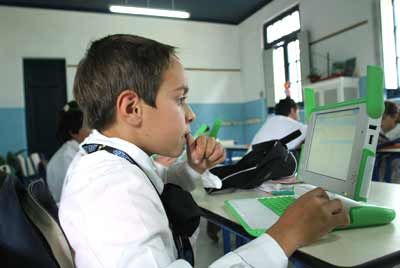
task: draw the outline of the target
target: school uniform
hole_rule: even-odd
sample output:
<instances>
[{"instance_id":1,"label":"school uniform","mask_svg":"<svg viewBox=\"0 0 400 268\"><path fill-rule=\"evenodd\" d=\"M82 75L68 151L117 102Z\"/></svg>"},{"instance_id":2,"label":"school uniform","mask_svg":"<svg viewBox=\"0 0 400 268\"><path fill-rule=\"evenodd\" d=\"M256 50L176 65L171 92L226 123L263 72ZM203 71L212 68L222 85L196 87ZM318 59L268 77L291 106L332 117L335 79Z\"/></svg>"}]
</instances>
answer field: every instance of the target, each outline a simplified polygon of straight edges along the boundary
<instances>
[{"instance_id":1,"label":"school uniform","mask_svg":"<svg viewBox=\"0 0 400 268\"><path fill-rule=\"evenodd\" d=\"M296 149L305 139L307 128L307 126L300 122L289 117L280 115L271 115L266 121L256 134L253 139L251 143L252 145L263 142L276 139L280 139L284 137L297 130L301 130L301 136L293 140L287 144L288 149L291 150Z\"/></svg>"},{"instance_id":2,"label":"school uniform","mask_svg":"<svg viewBox=\"0 0 400 268\"><path fill-rule=\"evenodd\" d=\"M62 189L67 170L72 161L76 154L79 150L79 144L76 140L72 139L65 142L56 152L51 158L47 166L46 171L46 178L49 189L56 203L59 203Z\"/></svg>"},{"instance_id":3,"label":"school uniform","mask_svg":"<svg viewBox=\"0 0 400 268\"><path fill-rule=\"evenodd\" d=\"M177 260L177 252L169 225L166 213L155 188L161 193L166 182L178 184L188 191L193 189L195 180L202 180L204 185L208 187L221 187L221 181L208 171L201 175L196 172L185 162L178 162L167 168L155 164L149 156L138 147L126 141L116 138L107 138L95 130L82 144L103 144L123 151L131 157L140 167L132 164L125 159L103 150L88 154L81 150L68 170L62 195L59 213L61 225L75 253L76 267L144 267L148 268L157 267L191 267L189 263L181 259ZM265 267L268 262L268 267L287 267L287 257L276 241L267 235L263 235L239 249L224 256L210 266L216 268L244 265L239 267Z\"/></svg>"},{"instance_id":4,"label":"school uniform","mask_svg":"<svg viewBox=\"0 0 400 268\"><path fill-rule=\"evenodd\" d=\"M391 130L385 133L386 136L389 140L393 140L398 139L400 138L400 124L396 124L395 128L394 128Z\"/></svg>"}]
</instances>

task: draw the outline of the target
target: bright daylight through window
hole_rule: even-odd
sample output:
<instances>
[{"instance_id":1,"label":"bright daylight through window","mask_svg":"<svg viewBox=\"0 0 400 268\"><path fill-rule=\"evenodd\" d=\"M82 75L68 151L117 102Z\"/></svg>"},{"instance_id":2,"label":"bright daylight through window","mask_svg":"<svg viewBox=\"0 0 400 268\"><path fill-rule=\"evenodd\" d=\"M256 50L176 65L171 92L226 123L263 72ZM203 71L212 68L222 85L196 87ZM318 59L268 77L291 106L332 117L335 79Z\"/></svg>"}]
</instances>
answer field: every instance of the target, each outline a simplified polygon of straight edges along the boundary
<instances>
[{"instance_id":1,"label":"bright daylight through window","mask_svg":"<svg viewBox=\"0 0 400 268\"><path fill-rule=\"evenodd\" d=\"M383 56L383 60L385 76L385 89L399 89L400 85L400 32L399 28L400 24L400 0L381 0L381 12L382 34Z\"/></svg>"},{"instance_id":2,"label":"bright daylight through window","mask_svg":"<svg viewBox=\"0 0 400 268\"><path fill-rule=\"evenodd\" d=\"M273 50L273 63L274 85L274 97L276 104L281 99L286 97L284 86L285 82L290 81L290 96L297 102L302 102L301 72L300 69L300 49L297 34L300 30L300 19L298 7L297 8L288 11L269 22L265 24L264 28L265 44L265 49L272 48Z\"/></svg>"}]
</instances>

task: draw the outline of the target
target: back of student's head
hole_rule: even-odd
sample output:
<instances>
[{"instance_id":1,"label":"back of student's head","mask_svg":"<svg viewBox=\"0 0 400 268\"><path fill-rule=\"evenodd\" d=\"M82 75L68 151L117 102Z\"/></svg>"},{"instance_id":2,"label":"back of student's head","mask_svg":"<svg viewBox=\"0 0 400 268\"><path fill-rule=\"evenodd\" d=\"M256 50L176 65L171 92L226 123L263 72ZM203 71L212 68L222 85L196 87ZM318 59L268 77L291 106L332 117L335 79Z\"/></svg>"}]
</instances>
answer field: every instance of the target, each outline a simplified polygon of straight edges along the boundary
<instances>
[{"instance_id":1,"label":"back of student's head","mask_svg":"<svg viewBox=\"0 0 400 268\"><path fill-rule=\"evenodd\" d=\"M289 97L280 100L279 103L276 104L275 109L275 114L277 115L288 116L291 112L292 109L297 110L297 105L294 100Z\"/></svg>"},{"instance_id":2,"label":"back of student's head","mask_svg":"<svg viewBox=\"0 0 400 268\"><path fill-rule=\"evenodd\" d=\"M115 107L117 98L121 92L128 89L132 90L149 105L155 107L158 90L162 82L164 72L168 69L172 56L175 56L175 48L149 39L132 35L118 34L105 37L93 42L78 67L75 79L74 88L74 94L77 101L84 113L89 127L101 130L105 129L115 121Z\"/></svg>"},{"instance_id":3,"label":"back of student's head","mask_svg":"<svg viewBox=\"0 0 400 268\"><path fill-rule=\"evenodd\" d=\"M58 123L57 128L57 133L56 131L57 138L61 144L73 138L72 135L74 134L78 134L83 124L83 114L81 110L80 110L76 101L69 101L63 108L59 113Z\"/></svg>"},{"instance_id":4,"label":"back of student's head","mask_svg":"<svg viewBox=\"0 0 400 268\"><path fill-rule=\"evenodd\" d=\"M398 107L396 103L389 101L385 101L385 109L384 114L385 116L389 116L395 118L397 118L398 112Z\"/></svg>"}]
</instances>

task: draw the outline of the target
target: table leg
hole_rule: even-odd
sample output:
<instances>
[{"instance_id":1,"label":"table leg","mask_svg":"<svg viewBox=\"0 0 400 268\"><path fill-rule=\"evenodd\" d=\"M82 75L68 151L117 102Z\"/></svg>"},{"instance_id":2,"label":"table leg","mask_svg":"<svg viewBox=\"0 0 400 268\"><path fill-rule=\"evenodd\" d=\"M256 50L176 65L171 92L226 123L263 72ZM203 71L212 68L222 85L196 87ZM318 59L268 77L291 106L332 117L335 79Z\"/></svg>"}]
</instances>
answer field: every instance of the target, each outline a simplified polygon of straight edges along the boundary
<instances>
[{"instance_id":1,"label":"table leg","mask_svg":"<svg viewBox=\"0 0 400 268\"><path fill-rule=\"evenodd\" d=\"M220 227L222 228L223 242L224 254L226 254L231 251L231 244L230 235L230 231L223 226Z\"/></svg>"}]
</instances>

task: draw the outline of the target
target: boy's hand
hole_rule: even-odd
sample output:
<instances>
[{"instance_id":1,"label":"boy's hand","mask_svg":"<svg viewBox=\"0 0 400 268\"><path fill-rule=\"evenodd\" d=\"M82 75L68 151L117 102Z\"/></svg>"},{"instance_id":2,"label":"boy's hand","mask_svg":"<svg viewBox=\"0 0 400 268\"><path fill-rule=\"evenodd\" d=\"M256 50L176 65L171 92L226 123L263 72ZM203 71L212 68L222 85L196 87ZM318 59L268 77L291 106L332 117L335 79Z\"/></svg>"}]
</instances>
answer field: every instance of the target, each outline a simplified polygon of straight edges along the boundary
<instances>
[{"instance_id":1,"label":"boy's hand","mask_svg":"<svg viewBox=\"0 0 400 268\"><path fill-rule=\"evenodd\" d=\"M348 225L350 221L347 210L343 206L342 202L338 199L330 200L325 191L321 188L316 188L297 199L295 203L290 206L280 218L267 232L270 236L274 238L285 252L288 257L298 248L317 240L319 238L338 226Z\"/></svg>"},{"instance_id":2,"label":"boy's hand","mask_svg":"<svg viewBox=\"0 0 400 268\"><path fill-rule=\"evenodd\" d=\"M220 163L224 162L225 158L225 151L220 143L216 142L215 138L209 137L204 135L200 136L195 140L190 133L186 135L187 147L187 157L189 165L200 174L204 173L206 170L211 168Z\"/></svg>"}]
</instances>

